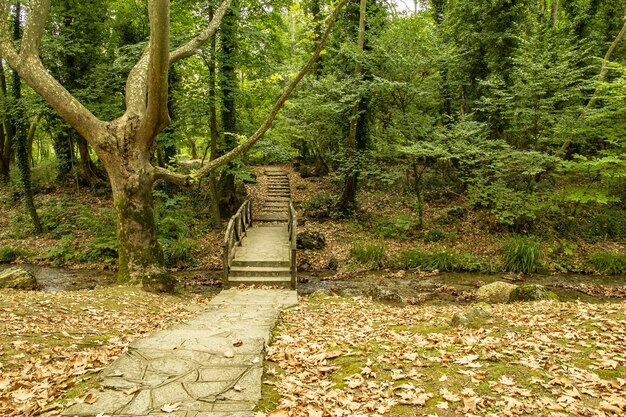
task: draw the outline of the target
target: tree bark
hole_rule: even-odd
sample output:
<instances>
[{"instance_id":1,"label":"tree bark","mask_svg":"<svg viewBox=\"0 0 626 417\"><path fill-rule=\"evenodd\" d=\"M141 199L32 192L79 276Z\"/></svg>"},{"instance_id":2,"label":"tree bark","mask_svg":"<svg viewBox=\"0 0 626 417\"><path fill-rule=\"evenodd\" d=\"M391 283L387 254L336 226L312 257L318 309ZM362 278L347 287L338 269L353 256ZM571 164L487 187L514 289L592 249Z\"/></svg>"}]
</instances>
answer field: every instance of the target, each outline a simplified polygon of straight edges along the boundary
<instances>
[{"instance_id":1,"label":"tree bark","mask_svg":"<svg viewBox=\"0 0 626 417\"><path fill-rule=\"evenodd\" d=\"M210 41L210 55L208 63L209 77L209 117L210 139L210 162L218 157L218 146L219 136L217 118L216 85L216 56L217 50L215 36ZM209 177L210 201L214 228L219 228L221 224L221 213L219 203L219 196L217 186L217 179L214 172ZM213 18L214 11L212 6L209 7L209 18Z\"/></svg>"},{"instance_id":2,"label":"tree bark","mask_svg":"<svg viewBox=\"0 0 626 417\"><path fill-rule=\"evenodd\" d=\"M10 165L12 156L13 131L10 120L7 98L6 77L2 60L0 59L0 113L1 120L0 129L0 181L4 182L8 182L10 177Z\"/></svg>"}]
</instances>

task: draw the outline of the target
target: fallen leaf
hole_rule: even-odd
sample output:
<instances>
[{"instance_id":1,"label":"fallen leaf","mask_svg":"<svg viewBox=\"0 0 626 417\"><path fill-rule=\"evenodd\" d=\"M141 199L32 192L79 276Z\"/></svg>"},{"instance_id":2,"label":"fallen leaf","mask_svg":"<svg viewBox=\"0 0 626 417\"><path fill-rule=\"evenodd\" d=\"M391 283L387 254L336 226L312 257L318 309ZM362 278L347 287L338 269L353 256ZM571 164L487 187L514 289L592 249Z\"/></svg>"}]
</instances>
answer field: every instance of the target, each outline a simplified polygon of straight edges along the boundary
<instances>
[{"instance_id":1,"label":"fallen leaf","mask_svg":"<svg viewBox=\"0 0 626 417\"><path fill-rule=\"evenodd\" d=\"M165 412L166 413L170 413L178 410L182 402L177 402L175 403L165 404L161 407L161 411Z\"/></svg>"}]
</instances>

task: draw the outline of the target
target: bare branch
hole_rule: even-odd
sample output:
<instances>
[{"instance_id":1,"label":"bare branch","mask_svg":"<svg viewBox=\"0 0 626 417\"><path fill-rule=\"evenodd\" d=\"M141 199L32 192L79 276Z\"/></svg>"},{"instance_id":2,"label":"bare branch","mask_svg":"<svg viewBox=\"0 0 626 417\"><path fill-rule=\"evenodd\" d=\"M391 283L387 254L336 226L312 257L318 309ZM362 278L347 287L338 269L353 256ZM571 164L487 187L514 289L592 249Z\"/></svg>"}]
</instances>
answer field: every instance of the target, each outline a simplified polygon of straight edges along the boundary
<instances>
[{"instance_id":1,"label":"bare branch","mask_svg":"<svg viewBox=\"0 0 626 417\"><path fill-rule=\"evenodd\" d=\"M164 180L183 187L191 186L191 176L189 175L175 173L166 169L159 167L153 167L153 176L155 180Z\"/></svg>"},{"instance_id":2,"label":"bare branch","mask_svg":"<svg viewBox=\"0 0 626 417\"><path fill-rule=\"evenodd\" d=\"M131 70L127 78L125 89L125 97L127 113L140 113L144 111L147 105L146 101L147 99L148 70L149 54L149 46L148 46L139 60Z\"/></svg>"},{"instance_id":3,"label":"bare branch","mask_svg":"<svg viewBox=\"0 0 626 417\"><path fill-rule=\"evenodd\" d=\"M232 0L224 0L217 10L215 12L214 16L202 33L195 37L185 44L175 49L170 55L170 65L183 59L194 55L201 46L214 36L220 24L223 17L232 4Z\"/></svg>"},{"instance_id":4,"label":"bare branch","mask_svg":"<svg viewBox=\"0 0 626 417\"><path fill-rule=\"evenodd\" d=\"M38 52L41 41L49 7L49 0L33 0L28 17L21 55L17 52L13 45L7 19L9 12L9 1L3 0L0 3L0 54L19 75L25 81L68 123L93 144L97 144L104 136L106 131L104 123L99 120L85 107L68 92L43 66L38 56Z\"/></svg>"},{"instance_id":5,"label":"bare branch","mask_svg":"<svg viewBox=\"0 0 626 417\"><path fill-rule=\"evenodd\" d=\"M42 38L45 29L45 25L50 7L50 0L31 0L30 4L28 7L27 22L22 40L20 55L23 57L38 57Z\"/></svg>"},{"instance_id":6,"label":"bare branch","mask_svg":"<svg viewBox=\"0 0 626 417\"><path fill-rule=\"evenodd\" d=\"M144 128L139 130L144 137L139 138L140 143L144 144L149 143L154 136L170 121L167 109L169 56L170 8L169 0L150 0L148 4L148 10L150 22L150 40L148 50L147 103L146 116L142 121Z\"/></svg>"},{"instance_id":7,"label":"bare branch","mask_svg":"<svg viewBox=\"0 0 626 417\"><path fill-rule=\"evenodd\" d=\"M99 145L106 135L106 128L105 123L101 121L96 117L61 85L43 66L38 57L31 57L32 58L19 59L17 63L7 59L10 65L17 71L21 78L25 81L69 124L82 136L93 145Z\"/></svg>"}]
</instances>

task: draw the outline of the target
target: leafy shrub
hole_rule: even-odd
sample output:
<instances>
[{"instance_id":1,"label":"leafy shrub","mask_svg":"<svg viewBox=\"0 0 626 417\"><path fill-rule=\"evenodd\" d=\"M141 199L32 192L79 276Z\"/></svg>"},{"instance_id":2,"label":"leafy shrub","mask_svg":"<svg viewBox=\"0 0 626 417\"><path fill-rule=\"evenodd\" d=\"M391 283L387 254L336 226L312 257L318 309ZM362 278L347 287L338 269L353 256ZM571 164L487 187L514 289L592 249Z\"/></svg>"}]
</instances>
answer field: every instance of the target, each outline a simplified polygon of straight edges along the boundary
<instances>
[{"instance_id":1,"label":"leafy shrub","mask_svg":"<svg viewBox=\"0 0 626 417\"><path fill-rule=\"evenodd\" d=\"M601 253L590 254L589 259L595 271L604 274L612 275L619 274L626 274L626 255L606 252L599 252Z\"/></svg>"},{"instance_id":2,"label":"leafy shrub","mask_svg":"<svg viewBox=\"0 0 626 417\"><path fill-rule=\"evenodd\" d=\"M386 245L382 242L354 242L350 250L351 256L359 263L367 266L372 269L377 269L382 268L386 260Z\"/></svg>"},{"instance_id":3,"label":"leafy shrub","mask_svg":"<svg viewBox=\"0 0 626 417\"><path fill-rule=\"evenodd\" d=\"M304 216L315 219L324 219L328 218L333 217L335 209L335 199L331 195L325 194L317 194L307 201L304 206Z\"/></svg>"},{"instance_id":4,"label":"leafy shrub","mask_svg":"<svg viewBox=\"0 0 626 417\"><path fill-rule=\"evenodd\" d=\"M587 220L579 223L580 233L587 241L595 242L607 239L614 240L626 240L626 218L623 213L619 208L609 207L599 207L591 212Z\"/></svg>"},{"instance_id":5,"label":"leafy shrub","mask_svg":"<svg viewBox=\"0 0 626 417\"><path fill-rule=\"evenodd\" d=\"M22 256L26 256L28 253L24 249L10 246L6 246L1 248L0 249L0 263L7 263L12 262L18 258Z\"/></svg>"},{"instance_id":6,"label":"leafy shrub","mask_svg":"<svg viewBox=\"0 0 626 417\"><path fill-rule=\"evenodd\" d=\"M502 249L504 253L504 268L509 271L514 272L522 272L526 273L535 272L539 266L541 254L541 249L540 245L537 241L530 238L519 236L514 236L505 240L502 245Z\"/></svg>"},{"instance_id":7,"label":"leafy shrub","mask_svg":"<svg viewBox=\"0 0 626 417\"><path fill-rule=\"evenodd\" d=\"M194 251L195 247L194 242L189 239L183 238L176 239L164 239L160 242L163 248L165 263L168 267L182 267L192 265L195 261Z\"/></svg>"},{"instance_id":8,"label":"leafy shrub","mask_svg":"<svg viewBox=\"0 0 626 417\"><path fill-rule=\"evenodd\" d=\"M400 254L395 260L394 264L398 267L404 269L419 268L425 270L431 270L450 271L455 269L457 263L455 254L444 251L440 251L431 253L415 250L408 250L400 253Z\"/></svg>"},{"instance_id":9,"label":"leafy shrub","mask_svg":"<svg viewBox=\"0 0 626 417\"><path fill-rule=\"evenodd\" d=\"M159 236L165 239L175 239L179 237L185 236L187 233L187 227L185 223L181 217L164 216L166 217L159 217L157 220L157 228Z\"/></svg>"},{"instance_id":10,"label":"leafy shrub","mask_svg":"<svg viewBox=\"0 0 626 417\"><path fill-rule=\"evenodd\" d=\"M50 249L46 252L45 257L52 260L53 265L61 265L62 263L72 261L76 256L76 249L71 241L70 235L62 238L56 246Z\"/></svg>"},{"instance_id":11,"label":"leafy shrub","mask_svg":"<svg viewBox=\"0 0 626 417\"><path fill-rule=\"evenodd\" d=\"M414 233L414 225L412 217L409 215L402 215L391 217L373 217L370 226L373 232L384 238L405 239L405 240L411 238Z\"/></svg>"},{"instance_id":12,"label":"leafy shrub","mask_svg":"<svg viewBox=\"0 0 626 417\"><path fill-rule=\"evenodd\" d=\"M429 242L437 242L442 240L446 238L448 235L446 232L440 229L433 229L428 232L424 238L424 241L428 243Z\"/></svg>"}]
</instances>

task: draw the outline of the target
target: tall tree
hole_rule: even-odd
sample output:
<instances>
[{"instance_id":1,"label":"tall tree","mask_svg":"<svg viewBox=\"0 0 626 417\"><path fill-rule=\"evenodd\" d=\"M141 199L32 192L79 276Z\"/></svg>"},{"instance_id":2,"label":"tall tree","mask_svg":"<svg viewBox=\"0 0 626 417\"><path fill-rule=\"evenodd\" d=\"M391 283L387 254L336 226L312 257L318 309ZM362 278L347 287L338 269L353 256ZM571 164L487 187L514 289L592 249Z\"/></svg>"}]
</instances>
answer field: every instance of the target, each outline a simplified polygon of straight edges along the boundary
<instances>
[{"instance_id":1,"label":"tall tree","mask_svg":"<svg viewBox=\"0 0 626 417\"><path fill-rule=\"evenodd\" d=\"M14 108L12 110L12 127L14 134L13 138L15 150L16 163L19 173L19 179L22 195L24 205L32 220L36 234L44 231L35 206L31 178L30 160L29 155L30 154L29 147L30 143L28 135L29 128L22 101L22 95L21 80L17 72L14 71L12 75L12 95ZM13 40L21 40L21 4L19 1L15 6L13 13Z\"/></svg>"},{"instance_id":2,"label":"tall tree","mask_svg":"<svg viewBox=\"0 0 626 417\"><path fill-rule=\"evenodd\" d=\"M354 109L350 123L349 128L347 144L347 171L345 179L344 186L341 196L338 202L338 209L344 213L348 213L354 211L357 205L356 199L358 175L357 160L357 129L360 119L363 118L364 97L361 97ZM363 70L363 57L365 42L365 30L366 8L367 4L366 0L360 0L359 19L359 25L357 41L357 50L359 55L355 67L355 79L360 80ZM365 121L361 120L361 124Z\"/></svg>"}]
</instances>

